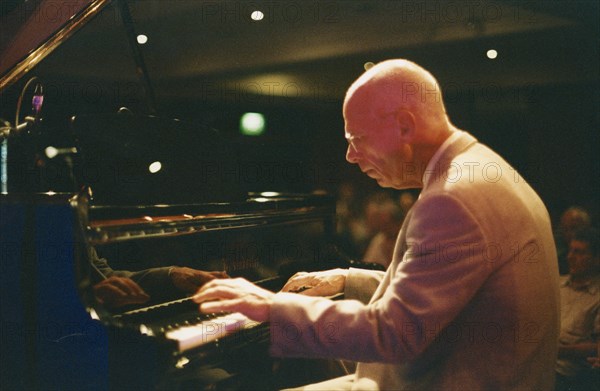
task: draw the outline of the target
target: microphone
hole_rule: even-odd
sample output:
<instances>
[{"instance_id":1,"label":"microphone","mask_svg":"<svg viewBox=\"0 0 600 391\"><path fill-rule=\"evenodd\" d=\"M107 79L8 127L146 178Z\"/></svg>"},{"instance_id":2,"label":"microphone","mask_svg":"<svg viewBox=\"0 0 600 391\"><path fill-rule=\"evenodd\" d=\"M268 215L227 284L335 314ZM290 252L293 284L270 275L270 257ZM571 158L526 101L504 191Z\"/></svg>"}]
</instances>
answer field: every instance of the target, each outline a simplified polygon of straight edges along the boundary
<instances>
[{"instance_id":1,"label":"microphone","mask_svg":"<svg viewBox=\"0 0 600 391\"><path fill-rule=\"evenodd\" d=\"M17 136L23 132L30 133L31 131L30 127L38 124L41 120L40 116L44 100L43 87L42 83L36 81L40 80L37 77L32 77L25 85L22 90L17 102L17 107L15 119L15 126L2 128L0 130L0 138L7 138ZM33 116L26 116L23 123L19 123L19 114L21 109L21 105L25 94L29 86L36 82L31 103L32 111Z\"/></svg>"},{"instance_id":2,"label":"microphone","mask_svg":"<svg viewBox=\"0 0 600 391\"><path fill-rule=\"evenodd\" d=\"M52 159L57 156L59 155L63 155L74 154L78 152L76 148L74 147L61 148L57 148L53 146L48 146L44 151L46 156L50 159Z\"/></svg>"},{"instance_id":3,"label":"microphone","mask_svg":"<svg viewBox=\"0 0 600 391\"><path fill-rule=\"evenodd\" d=\"M16 136L22 133L22 132L26 132L28 135L31 130L30 127L35 125L40 121L38 117L26 116L23 122L16 126L11 129L10 130L8 134L9 137Z\"/></svg>"},{"instance_id":4,"label":"microphone","mask_svg":"<svg viewBox=\"0 0 600 391\"><path fill-rule=\"evenodd\" d=\"M37 83L35 87L33 96L32 101L32 111L36 120L38 119L43 103L44 98L43 91L43 86L41 83Z\"/></svg>"}]
</instances>

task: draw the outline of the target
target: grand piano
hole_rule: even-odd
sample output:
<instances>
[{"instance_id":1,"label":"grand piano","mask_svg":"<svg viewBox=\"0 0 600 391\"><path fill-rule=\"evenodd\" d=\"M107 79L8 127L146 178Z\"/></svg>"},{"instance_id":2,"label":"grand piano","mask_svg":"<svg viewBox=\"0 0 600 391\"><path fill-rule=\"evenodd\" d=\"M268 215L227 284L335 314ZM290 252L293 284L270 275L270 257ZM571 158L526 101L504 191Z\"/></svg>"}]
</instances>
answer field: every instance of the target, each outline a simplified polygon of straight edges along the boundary
<instances>
[{"instance_id":1,"label":"grand piano","mask_svg":"<svg viewBox=\"0 0 600 391\"><path fill-rule=\"evenodd\" d=\"M58 193L23 195L3 194L0 203L2 246L2 388L102 389L161 388L174 389L199 388L223 382L228 388L237 383L244 387L272 388L283 385L272 372L273 362L267 356L268 326L251 321L240 314L200 314L195 304L186 297L173 297L138 308L111 311L96 302L91 289L96 280L89 255L91 247L108 256L113 268L141 269L170 263L205 270L225 270L230 276L242 276L276 292L294 271L342 266L343 259L332 245L333 202L328 196L285 196L265 197L251 194L244 202L125 206L90 205L87 195Z\"/></svg>"},{"instance_id":2,"label":"grand piano","mask_svg":"<svg viewBox=\"0 0 600 391\"><path fill-rule=\"evenodd\" d=\"M0 389L273 389L290 385L289 366L268 357L268 325L256 323L239 314L201 314L185 294L155 297L147 305L109 310L95 299L92 288L99 278L90 255L96 253L108 260L112 269L134 271L173 265L224 271L231 276L242 276L276 292L296 270L315 270L348 265L348 260L335 245L335 201L324 192L276 191L265 182L253 181L251 186L240 179L239 168L267 150L244 156L249 147L226 137L205 124L188 123L157 114L155 100L143 58L135 43L130 45L136 73L134 95L118 97L110 103L131 107L119 109L94 100L92 110L79 99L51 92L60 82L47 74L61 60L61 50L91 22L105 22L107 17L117 18L131 43L135 38L130 6L126 1L93 0L64 2L49 1L11 2L2 11L3 31L13 35L4 42L1 80L3 117L17 113L15 123L4 119L1 127L3 188L0 196L1 328ZM60 165L39 154L48 134L65 136L66 142L53 150L62 157ZM144 171L151 153L159 152L163 170L156 176ZM304 369L299 363L293 363L296 375Z\"/></svg>"}]
</instances>

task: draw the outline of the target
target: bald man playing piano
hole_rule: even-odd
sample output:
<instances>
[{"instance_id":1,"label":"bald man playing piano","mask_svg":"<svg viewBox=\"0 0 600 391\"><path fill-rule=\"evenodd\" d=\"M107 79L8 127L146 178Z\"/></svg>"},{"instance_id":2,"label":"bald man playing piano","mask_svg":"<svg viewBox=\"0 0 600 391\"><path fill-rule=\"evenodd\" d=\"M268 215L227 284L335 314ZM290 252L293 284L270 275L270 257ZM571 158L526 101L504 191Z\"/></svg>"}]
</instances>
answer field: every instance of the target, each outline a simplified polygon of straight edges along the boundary
<instances>
[{"instance_id":1,"label":"bald man playing piano","mask_svg":"<svg viewBox=\"0 0 600 391\"><path fill-rule=\"evenodd\" d=\"M399 189L421 188L421 194L406 217L398 236L391 264L385 273L356 269L297 274L288 281L282 292L274 293L258 287L243 279L212 280L199 289L194 298L203 312L229 311L240 312L257 321L271 323L271 355L283 357L339 358L358 362L355 374L303 387L308 390L328 389L493 390L552 390L559 324L558 276L556 255L548 213L540 198L528 184L503 158L451 123L446 113L439 84L430 73L415 63L400 59L382 62L369 69L351 85L344 99L345 138L348 142L346 159L382 186ZM323 297L340 292L345 293L345 299L333 301Z\"/></svg>"}]
</instances>

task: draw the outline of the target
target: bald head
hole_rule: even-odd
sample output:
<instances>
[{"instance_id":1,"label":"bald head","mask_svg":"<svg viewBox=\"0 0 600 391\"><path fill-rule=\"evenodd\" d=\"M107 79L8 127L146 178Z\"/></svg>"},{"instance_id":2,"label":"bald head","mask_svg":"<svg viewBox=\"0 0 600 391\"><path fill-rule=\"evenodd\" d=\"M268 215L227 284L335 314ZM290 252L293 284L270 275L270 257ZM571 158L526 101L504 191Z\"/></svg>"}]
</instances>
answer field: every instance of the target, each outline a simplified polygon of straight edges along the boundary
<instances>
[{"instance_id":1,"label":"bald head","mask_svg":"<svg viewBox=\"0 0 600 391\"><path fill-rule=\"evenodd\" d=\"M440 87L436 79L428 71L416 64L407 60L396 59L381 62L372 67L357 79L350 87L347 92L344 103L344 114L348 115L348 110L352 110L353 103L370 108L370 115L378 116L402 109L412 113L420 124L428 128L442 126L448 123Z\"/></svg>"},{"instance_id":2,"label":"bald head","mask_svg":"<svg viewBox=\"0 0 600 391\"><path fill-rule=\"evenodd\" d=\"M350 163L357 164L364 173L376 180L380 186L400 189L422 187L423 171L434 154L455 129L450 123L446 115L439 85L433 76L423 68L409 61L403 60L390 60L375 65L357 79L348 90L344 103L345 137L348 142L346 158ZM409 173L409 167L416 167L416 170Z\"/></svg>"}]
</instances>

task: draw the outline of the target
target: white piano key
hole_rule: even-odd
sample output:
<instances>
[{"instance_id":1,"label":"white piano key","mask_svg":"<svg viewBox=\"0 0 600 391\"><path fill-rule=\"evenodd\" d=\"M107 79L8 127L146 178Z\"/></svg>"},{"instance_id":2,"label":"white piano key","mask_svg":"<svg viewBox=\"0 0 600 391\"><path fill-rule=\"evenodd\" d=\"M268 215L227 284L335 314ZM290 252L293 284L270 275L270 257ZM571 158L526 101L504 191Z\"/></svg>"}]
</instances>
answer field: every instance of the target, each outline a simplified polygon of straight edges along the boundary
<instances>
[{"instance_id":1,"label":"white piano key","mask_svg":"<svg viewBox=\"0 0 600 391\"><path fill-rule=\"evenodd\" d=\"M241 330L250 328L260 324L260 323L252 320L240 313L232 313L207 320L195 325L182 327L169 331L165 333L166 338L177 341L180 353L181 352L194 348L213 341Z\"/></svg>"}]
</instances>

